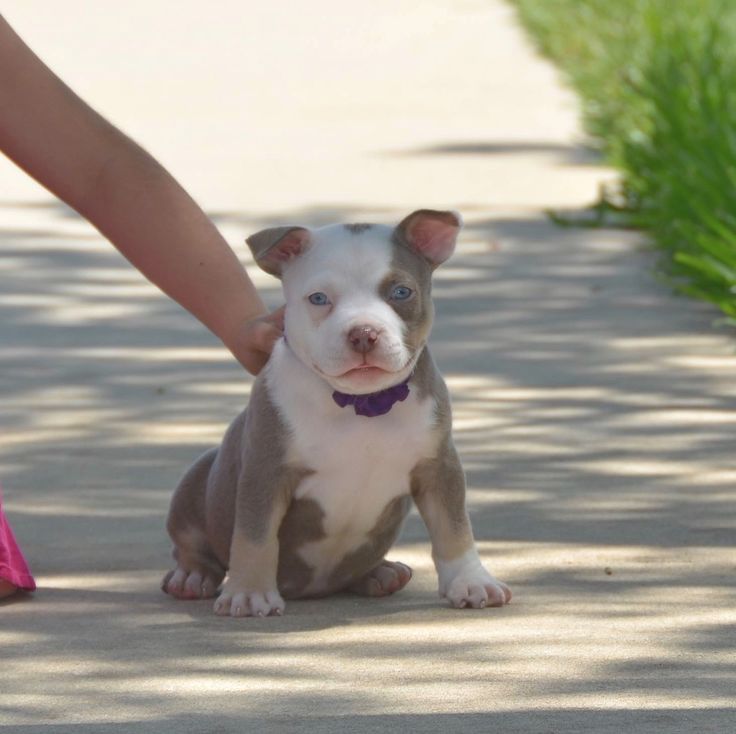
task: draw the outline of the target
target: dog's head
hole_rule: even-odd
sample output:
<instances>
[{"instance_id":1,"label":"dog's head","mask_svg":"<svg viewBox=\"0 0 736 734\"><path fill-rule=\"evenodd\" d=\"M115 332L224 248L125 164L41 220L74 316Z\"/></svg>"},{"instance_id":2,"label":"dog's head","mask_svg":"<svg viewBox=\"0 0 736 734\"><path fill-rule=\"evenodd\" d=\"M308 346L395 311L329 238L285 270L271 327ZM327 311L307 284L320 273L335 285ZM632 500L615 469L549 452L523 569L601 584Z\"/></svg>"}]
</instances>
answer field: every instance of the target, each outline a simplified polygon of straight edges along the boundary
<instances>
[{"instance_id":1,"label":"dog's head","mask_svg":"<svg viewBox=\"0 0 736 734\"><path fill-rule=\"evenodd\" d=\"M411 372L426 342L432 323L431 278L433 270L452 254L462 220L457 213L448 211L418 210L407 217L396 227L371 224L332 225L313 230L296 225L264 230L248 238L247 242L259 267L282 279L286 305L285 327L289 346L304 364L311 368L338 391L355 394L373 393L403 381Z\"/></svg>"}]
</instances>

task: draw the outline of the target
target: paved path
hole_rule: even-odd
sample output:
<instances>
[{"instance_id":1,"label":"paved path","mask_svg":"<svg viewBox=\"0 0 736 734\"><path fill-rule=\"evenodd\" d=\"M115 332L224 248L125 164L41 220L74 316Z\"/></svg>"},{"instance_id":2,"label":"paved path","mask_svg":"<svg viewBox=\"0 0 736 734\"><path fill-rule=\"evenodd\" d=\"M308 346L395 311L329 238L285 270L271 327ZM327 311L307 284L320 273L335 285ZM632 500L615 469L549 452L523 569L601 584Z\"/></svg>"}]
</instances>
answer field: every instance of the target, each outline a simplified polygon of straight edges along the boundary
<instances>
[{"instance_id":1,"label":"paved path","mask_svg":"<svg viewBox=\"0 0 736 734\"><path fill-rule=\"evenodd\" d=\"M171 488L190 461L218 438L247 395L249 382L211 335L152 288L84 223L9 166L0 164L0 469L8 512L41 584L34 598L18 598L0 607L0 731L14 732L451 732L726 732L736 724L735 486L736 366L733 338L710 329L714 314L702 305L672 297L650 271L651 257L622 232L563 230L546 223L542 209L588 204L605 172L580 148L574 102L522 38L506 5L490 0L382 0L361 4L322 0L305 3L218 2L205 13L201 2L123 4L8 0L2 6L9 20L79 92L162 159L213 215L234 245L264 223L374 219L393 222L417 206L459 207L468 219L459 254L438 273L435 352L454 393L457 441L467 469L473 518L483 555L517 595L503 610L461 613L438 604L425 531L412 515L395 556L415 565L415 580L396 598L368 601L351 597L291 604L284 619L235 621L212 617L209 603L177 603L157 591L169 560L163 520ZM257 276L272 304L279 300L273 280Z\"/></svg>"}]
</instances>

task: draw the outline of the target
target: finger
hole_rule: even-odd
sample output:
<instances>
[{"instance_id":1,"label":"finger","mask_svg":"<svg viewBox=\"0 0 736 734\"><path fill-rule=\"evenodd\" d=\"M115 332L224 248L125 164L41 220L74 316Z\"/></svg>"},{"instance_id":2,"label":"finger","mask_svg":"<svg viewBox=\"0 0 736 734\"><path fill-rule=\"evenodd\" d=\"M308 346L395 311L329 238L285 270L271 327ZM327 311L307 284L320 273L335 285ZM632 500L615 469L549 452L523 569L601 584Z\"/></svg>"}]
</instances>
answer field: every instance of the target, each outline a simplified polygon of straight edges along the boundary
<instances>
[{"instance_id":1,"label":"finger","mask_svg":"<svg viewBox=\"0 0 736 734\"><path fill-rule=\"evenodd\" d=\"M264 320L254 324L251 330L251 337L252 347L268 356L272 351L276 341L283 336L283 332L279 329L277 325Z\"/></svg>"},{"instance_id":2,"label":"finger","mask_svg":"<svg viewBox=\"0 0 736 734\"><path fill-rule=\"evenodd\" d=\"M263 318L263 321L273 324L275 326L282 332L284 331L284 322L285 310L286 306L283 305L277 309Z\"/></svg>"},{"instance_id":3,"label":"finger","mask_svg":"<svg viewBox=\"0 0 736 734\"><path fill-rule=\"evenodd\" d=\"M282 306L271 314L255 318L243 324L239 333L236 348L232 350L239 361L251 374L257 375L265 365L277 340L283 336L283 323L285 307Z\"/></svg>"}]
</instances>

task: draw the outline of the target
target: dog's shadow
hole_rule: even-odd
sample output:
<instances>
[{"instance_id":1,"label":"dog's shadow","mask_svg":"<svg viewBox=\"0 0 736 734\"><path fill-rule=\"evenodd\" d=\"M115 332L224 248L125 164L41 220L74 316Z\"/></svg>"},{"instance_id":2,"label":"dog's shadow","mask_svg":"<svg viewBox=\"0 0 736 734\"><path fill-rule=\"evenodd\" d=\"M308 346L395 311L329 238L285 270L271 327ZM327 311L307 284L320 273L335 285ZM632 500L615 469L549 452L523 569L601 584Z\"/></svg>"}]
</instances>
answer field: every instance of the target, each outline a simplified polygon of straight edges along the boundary
<instances>
[{"instance_id":1,"label":"dog's shadow","mask_svg":"<svg viewBox=\"0 0 736 734\"><path fill-rule=\"evenodd\" d=\"M422 588L385 597L364 597L347 593L341 593L319 598L287 600L285 613L281 616L236 618L216 615L213 611L214 599L192 600L178 600L160 591L141 587L116 590L45 586L40 585L35 593L19 592L0 601L0 606L22 608L25 613L17 620L23 630L27 624L34 627L33 618L47 615L52 607L61 625L71 630L83 617L88 621L100 614L124 627L131 623L139 624L142 616L146 618L145 627L166 630L175 635L195 626L200 634L213 634L246 632L283 634L318 631L364 624L401 623L404 617L414 623L418 619L435 620L442 615L472 614L479 610L454 610L434 592Z\"/></svg>"},{"instance_id":2,"label":"dog's shadow","mask_svg":"<svg viewBox=\"0 0 736 734\"><path fill-rule=\"evenodd\" d=\"M284 615L265 618L243 618L219 617L212 612L213 600L185 601L164 598L162 602L170 613L179 610L189 621L199 627L253 631L259 633L275 633L282 634L317 631L382 621L398 621L403 615L414 621L426 615L434 618L444 610L449 615L459 613L435 594L418 591L410 594L375 598L343 593L312 599L287 600Z\"/></svg>"}]
</instances>

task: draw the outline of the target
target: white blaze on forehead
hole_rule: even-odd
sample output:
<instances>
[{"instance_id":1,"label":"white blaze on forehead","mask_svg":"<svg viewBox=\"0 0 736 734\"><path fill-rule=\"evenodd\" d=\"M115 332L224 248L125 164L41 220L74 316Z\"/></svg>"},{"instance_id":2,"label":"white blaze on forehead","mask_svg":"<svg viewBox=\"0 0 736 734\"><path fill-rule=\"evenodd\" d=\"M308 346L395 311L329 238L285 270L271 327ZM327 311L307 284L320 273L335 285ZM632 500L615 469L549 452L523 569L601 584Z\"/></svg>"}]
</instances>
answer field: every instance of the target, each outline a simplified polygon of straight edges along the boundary
<instances>
[{"instance_id":1,"label":"white blaze on forehead","mask_svg":"<svg viewBox=\"0 0 736 734\"><path fill-rule=\"evenodd\" d=\"M284 285L287 293L299 282L302 291L312 284L317 288L320 283L333 284L343 294L358 290L376 293L379 285L390 271L393 254L391 239L393 231L389 226L377 225L355 232L342 225L332 225L312 231L312 248L291 264L284 276Z\"/></svg>"}]
</instances>

